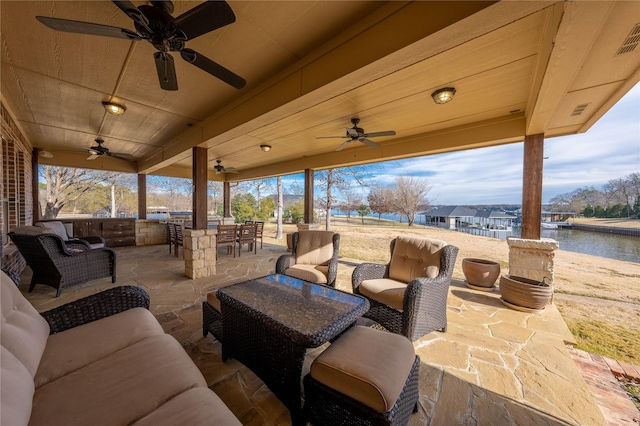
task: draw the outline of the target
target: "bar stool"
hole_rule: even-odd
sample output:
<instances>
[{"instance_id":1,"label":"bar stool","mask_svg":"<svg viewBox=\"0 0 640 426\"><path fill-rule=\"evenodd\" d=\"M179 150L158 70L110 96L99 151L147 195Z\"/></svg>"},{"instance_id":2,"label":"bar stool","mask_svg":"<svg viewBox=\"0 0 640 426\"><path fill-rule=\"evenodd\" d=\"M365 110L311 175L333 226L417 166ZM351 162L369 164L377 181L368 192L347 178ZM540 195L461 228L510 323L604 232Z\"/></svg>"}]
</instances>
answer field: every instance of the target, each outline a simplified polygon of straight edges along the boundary
<instances>
[{"instance_id":1,"label":"bar stool","mask_svg":"<svg viewBox=\"0 0 640 426\"><path fill-rule=\"evenodd\" d=\"M412 343L404 336L361 326L354 326L342 335L313 361L309 374L304 377L305 400L304 411L307 421L314 425L407 425L411 414L417 410L417 402L419 397L418 382L419 358L415 353Z\"/></svg>"}]
</instances>

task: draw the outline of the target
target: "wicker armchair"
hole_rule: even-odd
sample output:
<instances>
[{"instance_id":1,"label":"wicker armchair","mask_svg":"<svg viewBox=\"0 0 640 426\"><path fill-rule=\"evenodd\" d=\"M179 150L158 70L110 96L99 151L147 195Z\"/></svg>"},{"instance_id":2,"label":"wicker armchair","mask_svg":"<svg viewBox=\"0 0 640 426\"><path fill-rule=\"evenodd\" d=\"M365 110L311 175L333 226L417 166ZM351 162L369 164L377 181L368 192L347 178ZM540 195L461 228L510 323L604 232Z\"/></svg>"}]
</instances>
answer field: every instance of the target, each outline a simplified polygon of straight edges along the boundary
<instances>
[{"instance_id":1,"label":"wicker armchair","mask_svg":"<svg viewBox=\"0 0 640 426\"><path fill-rule=\"evenodd\" d=\"M276 273L287 275L310 282L325 284L331 287L335 287L338 268L338 258L340 235L329 231L300 231L292 234L292 254L286 254L279 257L276 264Z\"/></svg>"},{"instance_id":2,"label":"wicker armchair","mask_svg":"<svg viewBox=\"0 0 640 426\"><path fill-rule=\"evenodd\" d=\"M408 237L398 237L390 242L391 260L387 265L366 263L357 266L352 273L353 292L367 298L370 303L370 310L364 316L373 320L392 332L401 334L414 341L434 330L446 331L447 323L446 315L448 291L458 251L458 248L439 241Z\"/></svg>"},{"instance_id":3,"label":"wicker armchair","mask_svg":"<svg viewBox=\"0 0 640 426\"><path fill-rule=\"evenodd\" d=\"M108 248L89 249L78 247L73 244L66 244L57 234L49 233L38 234L31 229L18 229L8 234L33 272L29 292L31 292L36 284L42 284L50 286L57 290L56 297L60 295L63 288L95 279L110 276L114 284L116 280L116 257L114 251Z\"/></svg>"}]
</instances>

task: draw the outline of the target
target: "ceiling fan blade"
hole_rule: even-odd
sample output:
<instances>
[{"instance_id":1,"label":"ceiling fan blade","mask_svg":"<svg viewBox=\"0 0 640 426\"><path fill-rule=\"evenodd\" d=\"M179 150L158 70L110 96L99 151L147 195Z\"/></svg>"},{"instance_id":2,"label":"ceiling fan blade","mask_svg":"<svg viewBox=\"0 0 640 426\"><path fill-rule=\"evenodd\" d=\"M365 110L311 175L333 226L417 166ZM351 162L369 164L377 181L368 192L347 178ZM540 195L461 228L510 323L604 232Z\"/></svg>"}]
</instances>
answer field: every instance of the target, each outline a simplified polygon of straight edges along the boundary
<instances>
[{"instance_id":1,"label":"ceiling fan blade","mask_svg":"<svg viewBox=\"0 0 640 426\"><path fill-rule=\"evenodd\" d=\"M149 25L149 20L134 4L127 0L112 0L113 3L119 8L128 16L133 20L144 28L148 34L154 33L153 32Z\"/></svg>"},{"instance_id":2,"label":"ceiling fan blade","mask_svg":"<svg viewBox=\"0 0 640 426\"><path fill-rule=\"evenodd\" d=\"M198 67L208 73L216 77L237 89L241 89L246 85L246 81L241 77L206 57L198 53L191 49L185 48L180 52L183 59L188 62Z\"/></svg>"},{"instance_id":3,"label":"ceiling fan blade","mask_svg":"<svg viewBox=\"0 0 640 426\"><path fill-rule=\"evenodd\" d=\"M316 139L330 139L341 138L343 139L350 138L349 136L319 136L321 137L316 137Z\"/></svg>"},{"instance_id":4,"label":"ceiling fan blade","mask_svg":"<svg viewBox=\"0 0 640 426\"><path fill-rule=\"evenodd\" d=\"M224 1L206 1L184 13L175 19L175 23L183 32L189 41L199 36L232 23L236 20L235 16L230 6Z\"/></svg>"},{"instance_id":5,"label":"ceiling fan blade","mask_svg":"<svg viewBox=\"0 0 640 426\"><path fill-rule=\"evenodd\" d=\"M359 141L373 148L380 148L380 145L368 139L364 138L360 138Z\"/></svg>"},{"instance_id":6,"label":"ceiling fan blade","mask_svg":"<svg viewBox=\"0 0 640 426\"><path fill-rule=\"evenodd\" d=\"M353 140L349 140L340 145L336 150L336 151L340 151L347 147L352 141Z\"/></svg>"},{"instance_id":7,"label":"ceiling fan blade","mask_svg":"<svg viewBox=\"0 0 640 426\"><path fill-rule=\"evenodd\" d=\"M142 40L135 32L126 29L115 27L85 22L53 18L50 17L36 16L36 19L45 25L57 31L83 34L103 36L132 40Z\"/></svg>"},{"instance_id":8,"label":"ceiling fan blade","mask_svg":"<svg viewBox=\"0 0 640 426\"><path fill-rule=\"evenodd\" d=\"M121 160L125 161L129 161L130 162L134 160L127 154L110 153L106 153L107 156Z\"/></svg>"},{"instance_id":9,"label":"ceiling fan blade","mask_svg":"<svg viewBox=\"0 0 640 426\"><path fill-rule=\"evenodd\" d=\"M92 153L88 158L87 156L87 160L93 160L99 157L99 154L94 154Z\"/></svg>"},{"instance_id":10,"label":"ceiling fan blade","mask_svg":"<svg viewBox=\"0 0 640 426\"><path fill-rule=\"evenodd\" d=\"M157 72L161 88L165 90L178 90L177 77L176 78L175 66L173 58L170 54L162 52L155 52L154 56Z\"/></svg>"},{"instance_id":11,"label":"ceiling fan blade","mask_svg":"<svg viewBox=\"0 0 640 426\"><path fill-rule=\"evenodd\" d=\"M225 168L224 171L224 173L238 173L238 171L234 168Z\"/></svg>"},{"instance_id":12,"label":"ceiling fan blade","mask_svg":"<svg viewBox=\"0 0 640 426\"><path fill-rule=\"evenodd\" d=\"M381 131L383 132L378 132L368 133L364 136L369 137L377 137L388 136L392 136L396 135L396 132L394 131Z\"/></svg>"}]
</instances>

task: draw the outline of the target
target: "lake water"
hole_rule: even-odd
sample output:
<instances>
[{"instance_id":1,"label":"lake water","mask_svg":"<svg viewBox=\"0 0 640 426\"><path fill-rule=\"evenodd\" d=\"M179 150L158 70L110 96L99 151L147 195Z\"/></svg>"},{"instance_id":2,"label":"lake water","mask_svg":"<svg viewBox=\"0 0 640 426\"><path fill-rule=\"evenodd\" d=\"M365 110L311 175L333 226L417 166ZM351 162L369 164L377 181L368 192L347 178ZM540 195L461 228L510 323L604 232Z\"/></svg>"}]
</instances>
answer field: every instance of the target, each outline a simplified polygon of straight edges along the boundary
<instances>
[{"instance_id":1,"label":"lake water","mask_svg":"<svg viewBox=\"0 0 640 426\"><path fill-rule=\"evenodd\" d=\"M559 248L563 250L636 263L640 263L640 238L630 236L566 229L541 229L541 237L553 239L559 242ZM482 235L506 240L507 236L520 236L520 229L516 228L511 232L501 231L469 230L461 231L477 235ZM382 215L383 219L399 221L399 215ZM425 225L425 217L417 215L415 223ZM354 219L360 218L357 213L351 213ZM334 211L338 215L345 215L343 211ZM404 217L403 222L408 222ZM371 217L377 218L377 215Z\"/></svg>"}]
</instances>

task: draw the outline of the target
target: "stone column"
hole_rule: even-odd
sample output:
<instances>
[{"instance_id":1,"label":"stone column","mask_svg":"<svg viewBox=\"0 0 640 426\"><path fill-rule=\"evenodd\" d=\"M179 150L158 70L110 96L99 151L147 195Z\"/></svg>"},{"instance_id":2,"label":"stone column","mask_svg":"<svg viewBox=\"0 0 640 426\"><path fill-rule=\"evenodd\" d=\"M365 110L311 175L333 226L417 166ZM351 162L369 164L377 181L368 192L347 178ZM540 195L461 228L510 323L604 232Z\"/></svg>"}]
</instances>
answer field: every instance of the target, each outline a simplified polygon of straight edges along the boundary
<instances>
[{"instance_id":1,"label":"stone column","mask_svg":"<svg viewBox=\"0 0 640 426\"><path fill-rule=\"evenodd\" d=\"M537 240L508 237L507 242L509 246L509 274L539 281L546 277L550 278L552 284L554 279L554 258L555 252L559 247L558 242L552 239L544 238Z\"/></svg>"},{"instance_id":2,"label":"stone column","mask_svg":"<svg viewBox=\"0 0 640 426\"><path fill-rule=\"evenodd\" d=\"M185 275L190 278L195 279L205 277L216 274L216 247L217 229L203 229L199 230L189 229L183 230L183 244L185 264Z\"/></svg>"}]
</instances>

